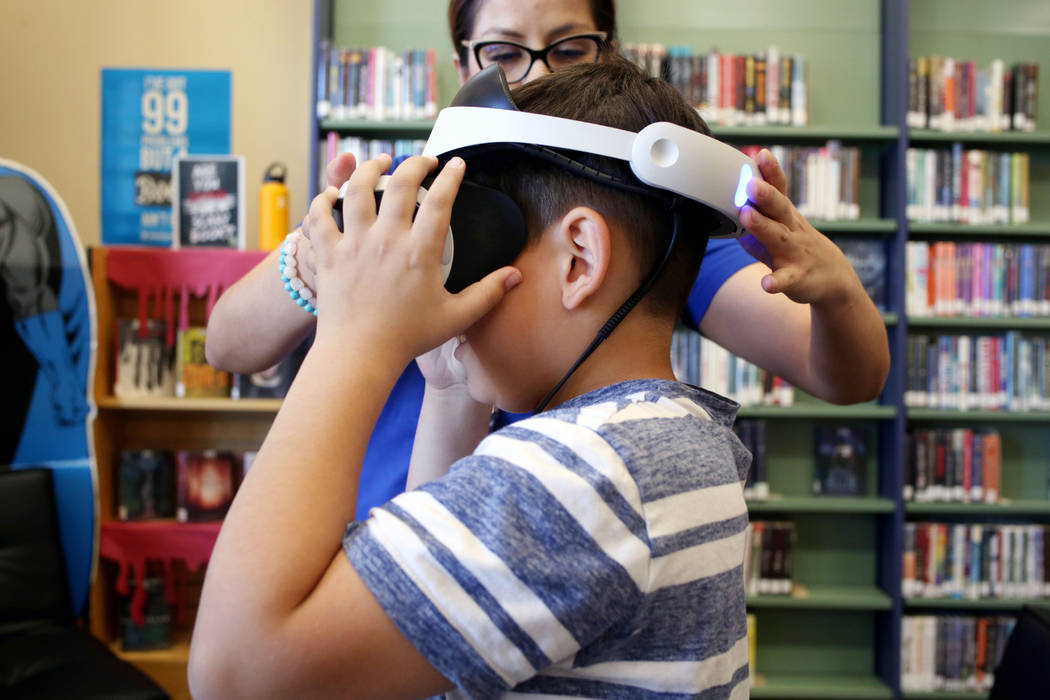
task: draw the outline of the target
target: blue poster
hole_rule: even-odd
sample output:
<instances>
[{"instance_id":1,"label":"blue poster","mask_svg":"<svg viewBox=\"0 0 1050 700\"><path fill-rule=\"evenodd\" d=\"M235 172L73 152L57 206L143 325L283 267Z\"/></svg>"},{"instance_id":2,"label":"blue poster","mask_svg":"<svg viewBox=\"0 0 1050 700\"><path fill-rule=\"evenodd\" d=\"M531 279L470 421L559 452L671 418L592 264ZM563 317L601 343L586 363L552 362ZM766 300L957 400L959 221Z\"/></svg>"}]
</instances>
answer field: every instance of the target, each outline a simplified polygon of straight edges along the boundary
<instances>
[{"instance_id":1,"label":"blue poster","mask_svg":"<svg viewBox=\"0 0 1050 700\"><path fill-rule=\"evenodd\" d=\"M225 71L104 68L101 72L101 238L102 244L143 244L169 246L172 236L171 197L171 161L178 155L211 155L230 154L231 73Z\"/></svg>"}]
</instances>

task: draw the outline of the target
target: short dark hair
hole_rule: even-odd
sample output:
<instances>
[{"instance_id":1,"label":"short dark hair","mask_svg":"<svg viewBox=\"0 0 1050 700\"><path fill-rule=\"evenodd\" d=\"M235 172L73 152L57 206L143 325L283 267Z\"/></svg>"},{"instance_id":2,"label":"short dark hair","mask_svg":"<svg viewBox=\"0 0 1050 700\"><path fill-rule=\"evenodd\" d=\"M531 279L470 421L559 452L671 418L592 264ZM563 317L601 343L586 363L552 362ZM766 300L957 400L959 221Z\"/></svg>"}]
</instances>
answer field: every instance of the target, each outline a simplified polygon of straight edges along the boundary
<instances>
[{"instance_id":1,"label":"short dark hair","mask_svg":"<svg viewBox=\"0 0 1050 700\"><path fill-rule=\"evenodd\" d=\"M462 65L467 66L469 59L467 48L462 45L462 41L469 40L473 35L478 9L485 0L450 0L448 8L448 19L450 35L454 50L458 55ZM591 13L596 29L606 33L606 40L611 46L616 40L616 17L614 0L590 0Z\"/></svg>"},{"instance_id":2,"label":"short dark hair","mask_svg":"<svg viewBox=\"0 0 1050 700\"><path fill-rule=\"evenodd\" d=\"M581 204L592 207L625 233L643 281L665 253L671 238L672 216L665 205L669 197L646 197L592 181L568 169L539 158L526 156L469 162L468 170L507 193L524 212L530 244L536 241L544 230L573 207ZM665 120L710 136L710 131L703 119L666 80L651 77L625 58L615 57L607 61L570 67L531 81L511 91L514 102L523 111L584 121L636 132L653 123ZM698 272L710 231L717 225L710 210L680 199L682 214L677 244L662 274L640 304L651 314L680 316ZM587 166L640 186L626 162L568 150L565 154Z\"/></svg>"}]
</instances>

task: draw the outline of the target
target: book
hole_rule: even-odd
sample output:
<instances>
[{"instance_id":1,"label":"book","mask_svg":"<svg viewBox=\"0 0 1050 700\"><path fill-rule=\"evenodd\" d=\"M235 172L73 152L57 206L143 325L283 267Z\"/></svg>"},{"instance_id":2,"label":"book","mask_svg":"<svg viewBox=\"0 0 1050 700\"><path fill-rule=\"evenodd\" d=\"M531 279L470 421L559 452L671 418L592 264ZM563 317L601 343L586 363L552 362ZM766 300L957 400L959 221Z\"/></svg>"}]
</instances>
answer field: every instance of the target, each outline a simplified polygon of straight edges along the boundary
<instances>
[{"instance_id":1,"label":"book","mask_svg":"<svg viewBox=\"0 0 1050 700\"><path fill-rule=\"evenodd\" d=\"M888 303L886 287L886 247L882 240L858 239L841 239L835 242L846 256L869 296L879 311L885 311Z\"/></svg>"},{"instance_id":2,"label":"book","mask_svg":"<svg viewBox=\"0 0 1050 700\"><path fill-rule=\"evenodd\" d=\"M117 513L118 519L123 521L175 517L175 473L172 453L164 450L123 450L120 455L120 463L118 475L118 500Z\"/></svg>"},{"instance_id":3,"label":"book","mask_svg":"<svg viewBox=\"0 0 1050 700\"><path fill-rule=\"evenodd\" d=\"M176 453L177 475L177 500L176 517L181 522L217 521L223 518L232 502L239 479L238 459L234 453L211 450L197 451L180 451Z\"/></svg>"},{"instance_id":4,"label":"book","mask_svg":"<svg viewBox=\"0 0 1050 700\"><path fill-rule=\"evenodd\" d=\"M226 397L230 396L231 374L214 368L207 363L205 352L205 339L206 329L202 327L192 327L179 331L177 343L177 377L174 394L179 397Z\"/></svg>"},{"instance_id":5,"label":"book","mask_svg":"<svg viewBox=\"0 0 1050 700\"><path fill-rule=\"evenodd\" d=\"M867 491L867 473L868 447L870 436L867 428L862 426L823 426L817 426L816 447L816 469L813 482L813 493L819 495L854 496L864 495Z\"/></svg>"},{"instance_id":6,"label":"book","mask_svg":"<svg viewBox=\"0 0 1050 700\"><path fill-rule=\"evenodd\" d=\"M114 336L114 378L113 393L120 399L175 396L175 349L166 344L166 330L164 322L147 319L144 330L138 319L117 319L117 330Z\"/></svg>"},{"instance_id":7,"label":"book","mask_svg":"<svg viewBox=\"0 0 1050 700\"><path fill-rule=\"evenodd\" d=\"M118 618L120 631L121 647L123 651L143 651L165 649L172 647L171 622L171 610L166 597L166 585L162 570L154 563L149 563L142 584L146 595L143 607L144 624L138 624L130 615L130 602L137 586L136 577L129 572L128 579L129 594L120 597Z\"/></svg>"},{"instance_id":8,"label":"book","mask_svg":"<svg viewBox=\"0 0 1050 700\"><path fill-rule=\"evenodd\" d=\"M294 378L297 367L295 358L289 355L273 366L262 371L250 374L234 374L230 394L232 399L272 398L284 398Z\"/></svg>"}]
</instances>

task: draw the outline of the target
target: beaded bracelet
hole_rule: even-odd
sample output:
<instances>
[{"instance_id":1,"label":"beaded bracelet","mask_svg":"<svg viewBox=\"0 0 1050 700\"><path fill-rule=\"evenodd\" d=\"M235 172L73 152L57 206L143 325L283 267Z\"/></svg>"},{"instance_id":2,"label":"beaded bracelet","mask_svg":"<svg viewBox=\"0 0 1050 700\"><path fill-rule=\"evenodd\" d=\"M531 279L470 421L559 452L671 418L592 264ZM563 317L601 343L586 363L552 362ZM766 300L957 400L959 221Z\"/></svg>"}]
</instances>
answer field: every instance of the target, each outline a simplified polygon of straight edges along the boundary
<instances>
[{"instance_id":1,"label":"beaded bracelet","mask_svg":"<svg viewBox=\"0 0 1050 700\"><path fill-rule=\"evenodd\" d=\"M295 254L300 244L302 233L297 230L288 235L281 247L281 254L279 258L279 270L284 288L296 304L317 317L317 310L314 304L316 300L316 295L299 276L298 269L298 264Z\"/></svg>"}]
</instances>

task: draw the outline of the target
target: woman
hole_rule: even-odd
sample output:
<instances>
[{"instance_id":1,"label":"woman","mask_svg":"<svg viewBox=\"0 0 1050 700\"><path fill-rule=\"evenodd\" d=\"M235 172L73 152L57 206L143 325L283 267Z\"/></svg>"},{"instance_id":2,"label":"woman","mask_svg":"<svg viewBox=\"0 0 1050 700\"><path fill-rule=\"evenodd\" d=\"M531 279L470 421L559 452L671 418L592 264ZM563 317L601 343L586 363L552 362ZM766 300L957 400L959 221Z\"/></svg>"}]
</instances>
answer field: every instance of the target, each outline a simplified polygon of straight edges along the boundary
<instances>
[{"instance_id":1,"label":"woman","mask_svg":"<svg viewBox=\"0 0 1050 700\"><path fill-rule=\"evenodd\" d=\"M852 403L877 397L889 371L889 351L884 324L842 251L806 221L785 196L785 175L768 150L757 157L765 182L757 184L740 216L752 235L738 241L713 241L709 246L685 316L686 323L734 353L782 377L804 391L834 403ZM427 383L415 365L409 367L396 385L375 428L362 471L357 516L363 518L371 506L383 503L404 489L414 436L417 445L409 488L434 475L471 450L488 430L490 409L469 399L455 375L449 343L421 359ZM492 62L502 63L510 81L526 81L570 63L600 60L614 51L617 35L613 0L450 0L449 25L461 82ZM310 333L315 318L290 301L278 277L276 250L218 300L208 326L208 361L216 367L244 373L272 366ZM339 186L355 168L353 156L345 153L332 161L327 168L328 184ZM458 440L449 444L448 433L453 431ZM310 270L302 271L308 286Z\"/></svg>"}]
</instances>

